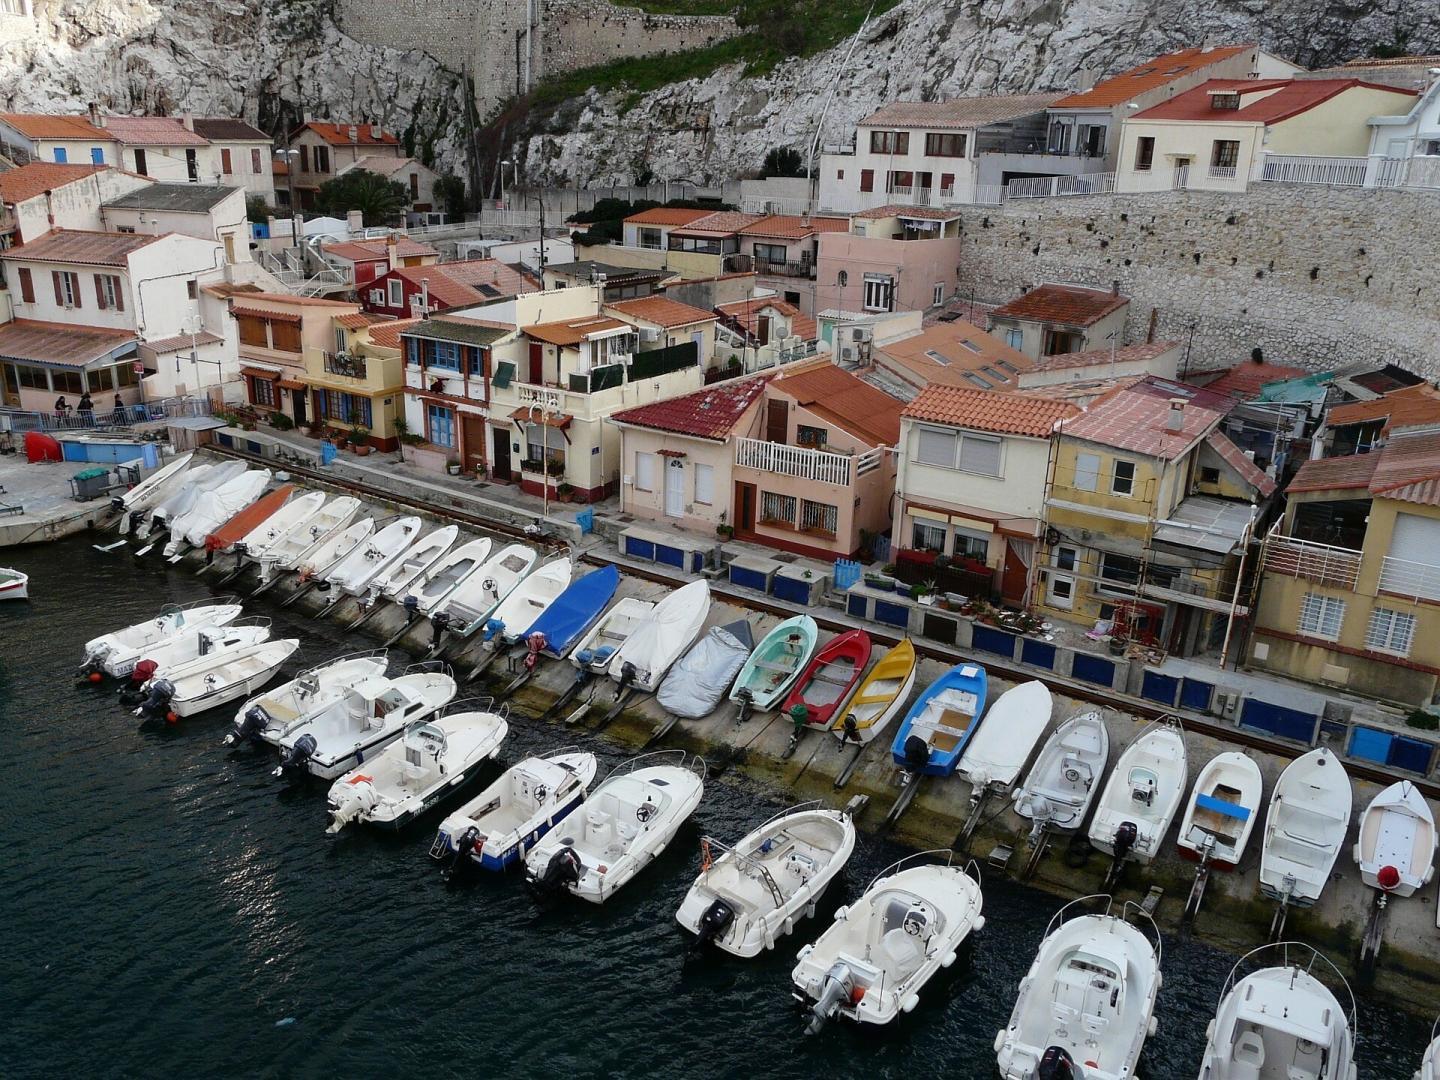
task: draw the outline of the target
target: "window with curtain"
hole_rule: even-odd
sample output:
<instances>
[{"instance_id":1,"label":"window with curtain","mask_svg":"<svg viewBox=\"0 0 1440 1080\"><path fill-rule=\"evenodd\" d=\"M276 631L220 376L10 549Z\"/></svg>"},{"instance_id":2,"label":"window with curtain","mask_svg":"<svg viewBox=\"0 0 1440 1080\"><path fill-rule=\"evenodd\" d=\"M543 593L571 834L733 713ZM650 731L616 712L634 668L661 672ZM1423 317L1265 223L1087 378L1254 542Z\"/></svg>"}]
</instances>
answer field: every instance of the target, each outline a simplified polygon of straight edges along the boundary
<instances>
[{"instance_id":1,"label":"window with curtain","mask_svg":"<svg viewBox=\"0 0 1440 1080\"><path fill-rule=\"evenodd\" d=\"M427 425L429 433L429 441L435 445L453 448L455 444L454 413L452 409L433 403L427 403Z\"/></svg>"},{"instance_id":2,"label":"window with curtain","mask_svg":"<svg viewBox=\"0 0 1440 1080\"><path fill-rule=\"evenodd\" d=\"M1331 640L1338 640L1342 628L1346 603L1341 599L1310 593L1302 598L1297 626L1297 630L1301 633Z\"/></svg>"},{"instance_id":3,"label":"window with curtain","mask_svg":"<svg viewBox=\"0 0 1440 1080\"><path fill-rule=\"evenodd\" d=\"M979 562L985 562L988 556L989 536L957 527L954 534L954 556L958 558L966 558Z\"/></svg>"},{"instance_id":4,"label":"window with curtain","mask_svg":"<svg viewBox=\"0 0 1440 1080\"><path fill-rule=\"evenodd\" d=\"M252 376L249 379L252 403L274 407L275 401L275 392L274 385L271 380Z\"/></svg>"},{"instance_id":5,"label":"window with curtain","mask_svg":"<svg viewBox=\"0 0 1440 1080\"><path fill-rule=\"evenodd\" d=\"M916 550L943 553L947 542L947 528L943 525L929 521L917 520L913 523L912 534L912 548Z\"/></svg>"},{"instance_id":6,"label":"window with curtain","mask_svg":"<svg viewBox=\"0 0 1440 1080\"><path fill-rule=\"evenodd\" d=\"M706 464L696 463L694 467L694 501L699 504L710 505L714 504L714 467Z\"/></svg>"}]
</instances>

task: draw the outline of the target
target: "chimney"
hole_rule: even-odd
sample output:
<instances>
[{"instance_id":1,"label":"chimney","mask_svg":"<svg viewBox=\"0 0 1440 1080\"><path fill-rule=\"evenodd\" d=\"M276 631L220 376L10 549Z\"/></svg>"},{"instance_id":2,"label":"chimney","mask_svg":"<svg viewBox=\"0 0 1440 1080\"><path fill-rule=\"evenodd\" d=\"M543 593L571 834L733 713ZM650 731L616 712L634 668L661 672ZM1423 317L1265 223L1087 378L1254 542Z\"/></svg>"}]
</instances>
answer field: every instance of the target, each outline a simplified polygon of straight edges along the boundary
<instances>
[{"instance_id":1,"label":"chimney","mask_svg":"<svg viewBox=\"0 0 1440 1080\"><path fill-rule=\"evenodd\" d=\"M359 210L349 210L346 215L347 229L352 235L362 233L364 229L363 216L363 212Z\"/></svg>"},{"instance_id":2,"label":"chimney","mask_svg":"<svg viewBox=\"0 0 1440 1080\"><path fill-rule=\"evenodd\" d=\"M1181 398L1172 398L1169 402L1169 410L1165 424L1165 431L1173 434L1178 433L1183 429L1185 400Z\"/></svg>"},{"instance_id":3,"label":"chimney","mask_svg":"<svg viewBox=\"0 0 1440 1080\"><path fill-rule=\"evenodd\" d=\"M422 278L421 285L421 308L422 312L429 312L429 278Z\"/></svg>"},{"instance_id":4,"label":"chimney","mask_svg":"<svg viewBox=\"0 0 1440 1080\"><path fill-rule=\"evenodd\" d=\"M1118 279L1114 279L1112 281L1111 296L1117 297L1120 295L1119 288L1120 283Z\"/></svg>"},{"instance_id":5,"label":"chimney","mask_svg":"<svg viewBox=\"0 0 1440 1080\"><path fill-rule=\"evenodd\" d=\"M400 264L398 253L398 235L392 231L387 237L386 245L388 270L395 270Z\"/></svg>"},{"instance_id":6,"label":"chimney","mask_svg":"<svg viewBox=\"0 0 1440 1080\"><path fill-rule=\"evenodd\" d=\"M1097 81L1097 74L1094 68L1080 68L1076 73L1077 85L1078 92L1086 92L1094 88Z\"/></svg>"},{"instance_id":7,"label":"chimney","mask_svg":"<svg viewBox=\"0 0 1440 1080\"><path fill-rule=\"evenodd\" d=\"M104 126L103 121L98 106L97 102L89 102L88 109L89 120L93 127L100 128Z\"/></svg>"},{"instance_id":8,"label":"chimney","mask_svg":"<svg viewBox=\"0 0 1440 1080\"><path fill-rule=\"evenodd\" d=\"M182 113L180 118L182 126L188 131L194 132L194 117L191 111L187 110Z\"/></svg>"},{"instance_id":9,"label":"chimney","mask_svg":"<svg viewBox=\"0 0 1440 1080\"><path fill-rule=\"evenodd\" d=\"M349 140L353 143L358 142L359 134L359 128L352 124L348 129L348 134Z\"/></svg>"}]
</instances>

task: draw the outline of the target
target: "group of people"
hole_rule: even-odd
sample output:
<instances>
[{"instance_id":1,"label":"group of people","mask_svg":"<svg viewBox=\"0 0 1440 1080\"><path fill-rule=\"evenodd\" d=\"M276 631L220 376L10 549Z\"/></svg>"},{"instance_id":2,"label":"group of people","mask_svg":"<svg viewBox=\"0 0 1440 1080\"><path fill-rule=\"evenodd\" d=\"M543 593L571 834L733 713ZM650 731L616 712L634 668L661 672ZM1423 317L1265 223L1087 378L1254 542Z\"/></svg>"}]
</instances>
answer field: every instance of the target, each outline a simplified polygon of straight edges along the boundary
<instances>
[{"instance_id":1,"label":"group of people","mask_svg":"<svg viewBox=\"0 0 1440 1080\"><path fill-rule=\"evenodd\" d=\"M85 391L73 410L79 418L87 423L94 423L94 405L89 392ZM57 419L63 420L71 414L72 408L62 394L55 403L54 410ZM125 415L125 408L121 395L117 393L114 398L112 423L120 423Z\"/></svg>"}]
</instances>

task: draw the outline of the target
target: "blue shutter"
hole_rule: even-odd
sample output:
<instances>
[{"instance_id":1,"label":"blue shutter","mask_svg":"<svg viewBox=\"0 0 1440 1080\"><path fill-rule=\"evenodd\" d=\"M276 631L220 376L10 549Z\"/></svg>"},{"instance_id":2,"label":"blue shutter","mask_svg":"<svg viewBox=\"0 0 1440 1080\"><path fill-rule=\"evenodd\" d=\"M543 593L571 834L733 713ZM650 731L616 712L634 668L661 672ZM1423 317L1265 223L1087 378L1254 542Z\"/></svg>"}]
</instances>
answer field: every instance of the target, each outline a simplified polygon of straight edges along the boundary
<instances>
[{"instance_id":1,"label":"blue shutter","mask_svg":"<svg viewBox=\"0 0 1440 1080\"><path fill-rule=\"evenodd\" d=\"M66 163L68 159L66 147L56 147L54 150L54 161L57 163Z\"/></svg>"},{"instance_id":2,"label":"blue shutter","mask_svg":"<svg viewBox=\"0 0 1440 1080\"><path fill-rule=\"evenodd\" d=\"M93 164L104 165L104 152L102 147L92 147L90 152L91 156L91 161Z\"/></svg>"}]
</instances>

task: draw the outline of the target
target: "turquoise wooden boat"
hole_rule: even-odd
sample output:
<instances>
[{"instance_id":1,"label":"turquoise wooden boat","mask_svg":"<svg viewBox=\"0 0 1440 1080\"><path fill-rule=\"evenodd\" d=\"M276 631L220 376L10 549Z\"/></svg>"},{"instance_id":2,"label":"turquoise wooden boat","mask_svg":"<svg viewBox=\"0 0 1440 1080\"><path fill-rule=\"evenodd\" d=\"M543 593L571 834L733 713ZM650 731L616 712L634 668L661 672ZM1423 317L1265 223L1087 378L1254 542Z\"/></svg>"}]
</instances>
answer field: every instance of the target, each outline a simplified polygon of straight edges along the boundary
<instances>
[{"instance_id":1,"label":"turquoise wooden boat","mask_svg":"<svg viewBox=\"0 0 1440 1080\"><path fill-rule=\"evenodd\" d=\"M768 633L747 660L737 677L729 698L740 706L739 719L743 721L753 711L766 711L774 708L782 701L813 654L817 645L818 629L813 618L806 614L783 621Z\"/></svg>"}]
</instances>

